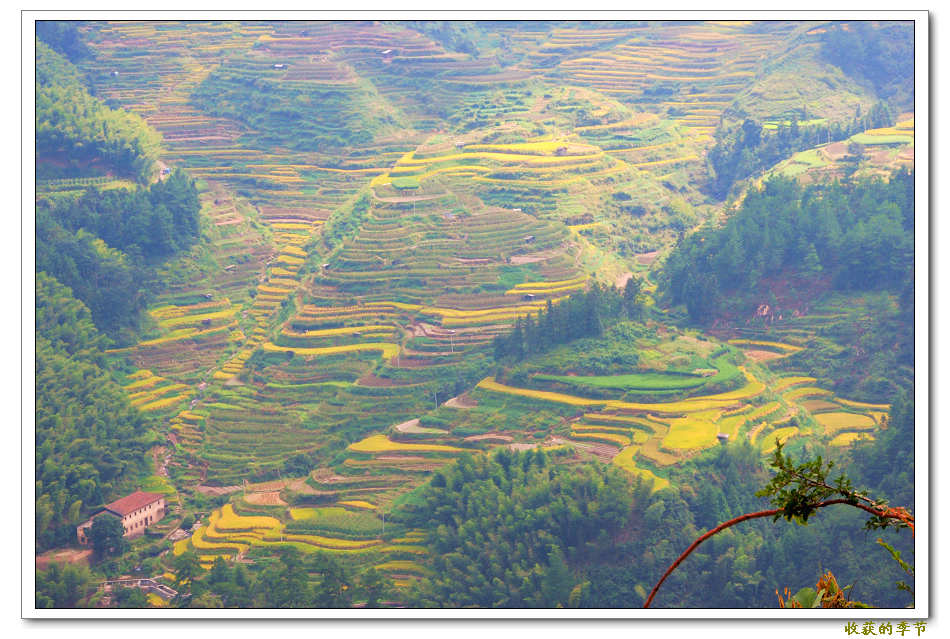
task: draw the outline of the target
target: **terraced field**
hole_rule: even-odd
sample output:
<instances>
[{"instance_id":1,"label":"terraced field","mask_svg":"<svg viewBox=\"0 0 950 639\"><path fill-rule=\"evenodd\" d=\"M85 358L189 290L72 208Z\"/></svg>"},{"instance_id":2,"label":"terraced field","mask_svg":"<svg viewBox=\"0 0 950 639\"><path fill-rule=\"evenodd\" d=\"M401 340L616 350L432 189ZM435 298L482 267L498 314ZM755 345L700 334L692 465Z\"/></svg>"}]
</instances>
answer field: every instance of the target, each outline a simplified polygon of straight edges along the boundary
<instances>
[{"instance_id":1,"label":"terraced field","mask_svg":"<svg viewBox=\"0 0 950 639\"><path fill-rule=\"evenodd\" d=\"M109 353L134 371L123 384L133 404L166 420L175 454L169 473L181 494L231 494L230 503L214 509L191 539L176 543L175 555L194 548L207 568L216 556L253 561L280 547L327 551L380 569L402 587L423 575L424 531L400 530L384 517L434 470L462 455L505 445L514 449L569 447L665 486L669 467L725 439L747 438L766 452L776 439L822 440L836 446L874 435L888 406L848 403L803 374L775 374L767 367L805 348L794 333L731 335L727 345L690 339L704 365L681 365L672 341L643 356L643 369L608 375L544 371L523 385L496 380L490 344L515 324L597 281L612 283L645 271L686 230L701 222L708 202L698 187L706 178L705 158L715 127L791 27L777 23L757 32L740 23L638 26L538 24L528 30L496 25L524 54L516 63L458 53L401 24L351 22L98 22L83 26L96 56L81 63L97 94L142 115L164 138L162 161L199 179L204 243L162 271L163 291L149 308L150 331L137 345ZM869 131L856 142L906 155L909 120L888 131ZM792 160L817 171L825 160L826 149ZM312 472L288 477L288 459L304 456ZM49 183L49 191L84 185Z\"/></svg>"}]
</instances>

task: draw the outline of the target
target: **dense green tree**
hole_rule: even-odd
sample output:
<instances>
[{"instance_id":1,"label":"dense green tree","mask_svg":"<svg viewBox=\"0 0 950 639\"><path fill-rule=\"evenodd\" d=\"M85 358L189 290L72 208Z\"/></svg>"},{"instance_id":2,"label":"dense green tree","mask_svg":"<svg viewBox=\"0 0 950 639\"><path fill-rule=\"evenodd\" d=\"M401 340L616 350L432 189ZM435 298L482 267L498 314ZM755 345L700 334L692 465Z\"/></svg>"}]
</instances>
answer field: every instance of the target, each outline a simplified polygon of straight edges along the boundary
<instances>
[{"instance_id":1,"label":"dense green tree","mask_svg":"<svg viewBox=\"0 0 950 639\"><path fill-rule=\"evenodd\" d=\"M44 43L73 62L91 56L92 52L83 40L75 22L69 21L39 20L35 22L36 37Z\"/></svg>"},{"instance_id":2,"label":"dense green tree","mask_svg":"<svg viewBox=\"0 0 950 639\"><path fill-rule=\"evenodd\" d=\"M328 553L316 553L312 558L307 570L318 579L313 586L313 606L323 608L345 608L351 605L353 593L352 579L342 565Z\"/></svg>"},{"instance_id":3,"label":"dense green tree","mask_svg":"<svg viewBox=\"0 0 950 639\"><path fill-rule=\"evenodd\" d=\"M378 571L374 568L370 567L359 577L359 587L361 595L365 598L366 608L375 608L379 607L381 600L386 594L388 590L388 586L386 578Z\"/></svg>"},{"instance_id":4,"label":"dense green tree","mask_svg":"<svg viewBox=\"0 0 950 639\"><path fill-rule=\"evenodd\" d=\"M87 533L95 555L99 559L120 555L126 550L128 545L124 537L124 528L119 518L109 514L104 514L96 517Z\"/></svg>"},{"instance_id":5,"label":"dense green tree","mask_svg":"<svg viewBox=\"0 0 950 639\"><path fill-rule=\"evenodd\" d=\"M508 335L497 335L493 343L495 358L499 360L509 359L518 361L579 338L600 336L605 328L633 314L639 316L641 309L636 302L640 284L628 282L624 291L593 282L587 291L575 293L556 305L550 303L536 315L517 319L513 331Z\"/></svg>"},{"instance_id":6,"label":"dense green tree","mask_svg":"<svg viewBox=\"0 0 950 639\"><path fill-rule=\"evenodd\" d=\"M113 591L113 597L116 608L137 608L139 609L148 607L148 601L146 593L139 588L118 586Z\"/></svg>"},{"instance_id":7,"label":"dense green tree","mask_svg":"<svg viewBox=\"0 0 950 639\"><path fill-rule=\"evenodd\" d=\"M632 499L628 477L619 470L591 464L567 467L551 463L542 452L513 453L503 448L490 456L475 458L464 456L453 466L441 469L420 496L420 503L395 512L393 518L414 526L430 521L428 542L434 551L428 560L433 576L424 580L412 603L421 606L549 607L568 606L571 592L582 580L575 575L573 564L591 559L610 546L609 539L623 527L630 513Z\"/></svg>"},{"instance_id":8,"label":"dense green tree","mask_svg":"<svg viewBox=\"0 0 950 639\"><path fill-rule=\"evenodd\" d=\"M93 575L87 566L83 564L63 564L54 562L50 564L46 570L37 570L35 598L37 608L73 608L80 607L89 593L93 580Z\"/></svg>"},{"instance_id":9,"label":"dense green tree","mask_svg":"<svg viewBox=\"0 0 950 639\"><path fill-rule=\"evenodd\" d=\"M175 577L175 588L178 593L173 601L177 606L187 607L192 599L192 593L197 579L203 572L198 555L193 551L189 550L177 556L172 560L172 570Z\"/></svg>"}]
</instances>

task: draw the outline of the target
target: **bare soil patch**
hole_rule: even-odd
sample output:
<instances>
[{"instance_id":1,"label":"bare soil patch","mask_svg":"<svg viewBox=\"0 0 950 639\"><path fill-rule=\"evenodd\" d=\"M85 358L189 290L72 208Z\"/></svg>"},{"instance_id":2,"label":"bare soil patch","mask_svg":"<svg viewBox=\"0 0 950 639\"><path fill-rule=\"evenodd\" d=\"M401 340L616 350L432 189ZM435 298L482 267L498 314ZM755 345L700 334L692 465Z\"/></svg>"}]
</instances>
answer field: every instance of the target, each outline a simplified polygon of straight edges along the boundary
<instances>
[{"instance_id":1,"label":"bare soil patch","mask_svg":"<svg viewBox=\"0 0 950 639\"><path fill-rule=\"evenodd\" d=\"M36 566L37 570L45 570L52 562L73 564L83 562L88 563L88 559L92 554L92 549L80 549L68 548L66 549L54 549L46 552L36 557Z\"/></svg>"},{"instance_id":2,"label":"bare soil patch","mask_svg":"<svg viewBox=\"0 0 950 639\"><path fill-rule=\"evenodd\" d=\"M253 505L283 506L288 504L280 497L279 491L269 491L265 492L258 492L250 493L245 496L245 501Z\"/></svg>"},{"instance_id":3,"label":"bare soil patch","mask_svg":"<svg viewBox=\"0 0 950 639\"><path fill-rule=\"evenodd\" d=\"M394 427L396 431L401 432L407 433L420 432L419 427L420 418L416 418L399 424Z\"/></svg>"},{"instance_id":4,"label":"bare soil patch","mask_svg":"<svg viewBox=\"0 0 950 639\"><path fill-rule=\"evenodd\" d=\"M372 387L384 387L401 386L407 384L401 384L391 379L378 377L371 373L366 375L365 375L357 380L357 384L361 386Z\"/></svg>"},{"instance_id":5,"label":"bare soil patch","mask_svg":"<svg viewBox=\"0 0 950 639\"><path fill-rule=\"evenodd\" d=\"M243 487L239 485L223 486L213 486L199 485L195 490L205 495L216 496L225 495L240 491Z\"/></svg>"},{"instance_id":6,"label":"bare soil patch","mask_svg":"<svg viewBox=\"0 0 950 639\"><path fill-rule=\"evenodd\" d=\"M538 252L519 255L514 255L509 258L512 265L519 265L531 263L535 263L549 260L564 252L564 246L560 247Z\"/></svg>"},{"instance_id":7,"label":"bare soil patch","mask_svg":"<svg viewBox=\"0 0 950 639\"><path fill-rule=\"evenodd\" d=\"M645 253L639 254L635 256L636 259L639 264L650 265L655 261L659 254L659 251L652 251Z\"/></svg>"},{"instance_id":8,"label":"bare soil patch","mask_svg":"<svg viewBox=\"0 0 950 639\"><path fill-rule=\"evenodd\" d=\"M467 393L463 393L463 394L448 400L442 405L454 408L471 408L478 405L478 401L470 397Z\"/></svg>"},{"instance_id":9,"label":"bare soil patch","mask_svg":"<svg viewBox=\"0 0 950 639\"><path fill-rule=\"evenodd\" d=\"M822 150L823 154L831 160L836 161L848 154L846 142L836 142L826 145Z\"/></svg>"},{"instance_id":10,"label":"bare soil patch","mask_svg":"<svg viewBox=\"0 0 950 639\"><path fill-rule=\"evenodd\" d=\"M811 412L823 411L840 410L842 406L825 400L815 399L817 400L809 400L801 403L802 406Z\"/></svg>"},{"instance_id":11,"label":"bare soil patch","mask_svg":"<svg viewBox=\"0 0 950 639\"><path fill-rule=\"evenodd\" d=\"M757 362L763 362L778 359L784 356L780 353L771 351L759 350L747 350L742 352L750 361Z\"/></svg>"}]
</instances>

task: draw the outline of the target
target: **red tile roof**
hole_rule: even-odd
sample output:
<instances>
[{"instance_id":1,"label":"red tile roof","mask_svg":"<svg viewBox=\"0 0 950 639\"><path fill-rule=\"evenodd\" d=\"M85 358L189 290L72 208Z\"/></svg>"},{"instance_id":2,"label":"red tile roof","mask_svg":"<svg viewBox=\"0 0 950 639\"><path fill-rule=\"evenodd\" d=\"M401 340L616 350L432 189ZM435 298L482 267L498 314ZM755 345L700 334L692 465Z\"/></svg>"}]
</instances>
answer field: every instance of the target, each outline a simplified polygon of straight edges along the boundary
<instances>
[{"instance_id":1,"label":"red tile roof","mask_svg":"<svg viewBox=\"0 0 950 639\"><path fill-rule=\"evenodd\" d=\"M153 493L149 493L141 491L136 492L105 505L105 509L123 517L158 500L163 498L164 494Z\"/></svg>"}]
</instances>

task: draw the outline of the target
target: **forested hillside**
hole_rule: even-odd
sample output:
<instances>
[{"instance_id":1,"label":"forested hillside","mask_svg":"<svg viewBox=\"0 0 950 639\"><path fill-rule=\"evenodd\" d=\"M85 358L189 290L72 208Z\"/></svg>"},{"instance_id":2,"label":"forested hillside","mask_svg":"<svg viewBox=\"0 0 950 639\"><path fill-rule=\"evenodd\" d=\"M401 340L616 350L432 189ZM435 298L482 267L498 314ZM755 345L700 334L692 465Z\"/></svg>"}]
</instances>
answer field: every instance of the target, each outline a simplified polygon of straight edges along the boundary
<instances>
[{"instance_id":1,"label":"forested hillside","mask_svg":"<svg viewBox=\"0 0 950 639\"><path fill-rule=\"evenodd\" d=\"M748 294L763 296L774 295L763 282L781 275L806 279L827 279L829 287L839 290L885 290L896 292L912 285L914 212L914 173L900 173L889 179L803 187L797 181L776 177L747 193L738 210L722 226L703 229L685 239L671 254L664 269L663 286L674 304L686 303L692 318L700 321L714 319L727 299L731 312L754 312L748 305L757 303Z\"/></svg>"},{"instance_id":2,"label":"forested hillside","mask_svg":"<svg viewBox=\"0 0 950 639\"><path fill-rule=\"evenodd\" d=\"M74 298L70 290L43 272L38 272L36 282L36 516L38 550L69 542L75 535L75 527L88 510L112 498L132 485L132 479L147 467L143 453L158 436L150 422L131 406L125 392L112 378L102 355L106 340L96 328L86 306Z\"/></svg>"},{"instance_id":3,"label":"forested hillside","mask_svg":"<svg viewBox=\"0 0 950 639\"><path fill-rule=\"evenodd\" d=\"M36 84L36 145L38 176L58 177L57 173L66 167L79 169L90 164L98 164L121 175L129 176L141 182L147 181L154 171L159 149L159 136L136 114L110 108L88 93L76 68L67 60L41 42L37 41Z\"/></svg>"}]
</instances>

